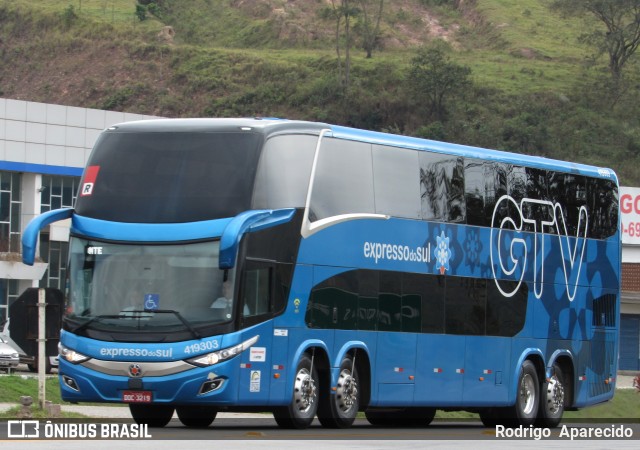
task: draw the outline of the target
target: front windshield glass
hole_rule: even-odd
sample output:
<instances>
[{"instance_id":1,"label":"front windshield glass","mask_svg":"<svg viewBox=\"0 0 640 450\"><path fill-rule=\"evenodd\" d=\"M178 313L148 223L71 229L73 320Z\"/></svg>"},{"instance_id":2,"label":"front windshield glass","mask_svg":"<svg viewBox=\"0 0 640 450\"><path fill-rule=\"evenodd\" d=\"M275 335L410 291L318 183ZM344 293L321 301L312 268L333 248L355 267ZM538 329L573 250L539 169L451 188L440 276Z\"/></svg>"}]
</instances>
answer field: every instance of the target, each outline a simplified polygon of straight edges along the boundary
<instances>
[{"instance_id":1,"label":"front windshield glass","mask_svg":"<svg viewBox=\"0 0 640 450\"><path fill-rule=\"evenodd\" d=\"M233 312L233 271L223 271L218 268L219 252L219 241L204 242L175 245L125 245L73 238L70 247L69 287L66 317L72 331L80 329L90 329L105 332L157 332L188 331L196 335L198 327L211 326L231 321Z\"/></svg>"}]
</instances>

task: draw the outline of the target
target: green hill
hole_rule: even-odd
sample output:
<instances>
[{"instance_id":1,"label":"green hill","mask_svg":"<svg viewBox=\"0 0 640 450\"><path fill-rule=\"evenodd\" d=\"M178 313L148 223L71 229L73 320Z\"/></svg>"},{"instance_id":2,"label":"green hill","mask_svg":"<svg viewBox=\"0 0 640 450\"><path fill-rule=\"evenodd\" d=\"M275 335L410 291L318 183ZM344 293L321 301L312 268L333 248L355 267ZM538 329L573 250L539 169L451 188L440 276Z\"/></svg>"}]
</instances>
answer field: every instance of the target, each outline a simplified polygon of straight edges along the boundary
<instances>
[{"instance_id":1,"label":"green hill","mask_svg":"<svg viewBox=\"0 0 640 450\"><path fill-rule=\"evenodd\" d=\"M502 149L612 167L625 185L640 185L640 126L637 106L640 102L640 56L631 60L625 69L626 87L611 94L605 57L593 58L594 48L579 41L580 35L599 26L598 22L563 17L548 7L549 0L386 0L372 57L367 59L363 44L367 28L361 1L350 2L361 10L351 18L350 79L348 87L341 81L345 66L345 41L342 33L339 62L336 51L336 26L331 0L161 0L136 8L139 0L0 0L0 97L119 110L174 117L199 116L277 116L322 121ZM468 82L448 94L439 113L428 107L428 92L416 90L409 73L419 49L447 41L446 56L454 66L469 67ZM375 18L377 0L365 2L368 19Z\"/></svg>"}]
</instances>

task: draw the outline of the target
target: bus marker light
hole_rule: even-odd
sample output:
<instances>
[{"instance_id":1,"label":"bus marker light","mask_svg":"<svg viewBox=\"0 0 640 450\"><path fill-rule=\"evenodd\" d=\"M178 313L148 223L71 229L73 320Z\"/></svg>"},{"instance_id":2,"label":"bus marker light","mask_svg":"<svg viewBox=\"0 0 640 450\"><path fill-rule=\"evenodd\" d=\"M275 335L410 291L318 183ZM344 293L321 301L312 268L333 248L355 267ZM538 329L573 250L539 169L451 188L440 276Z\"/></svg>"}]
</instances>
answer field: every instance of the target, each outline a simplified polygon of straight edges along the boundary
<instances>
[{"instance_id":1,"label":"bus marker light","mask_svg":"<svg viewBox=\"0 0 640 450\"><path fill-rule=\"evenodd\" d=\"M587 378L586 375L583 375L578 378L580 382L581 381L586 381Z\"/></svg>"},{"instance_id":2,"label":"bus marker light","mask_svg":"<svg viewBox=\"0 0 640 450\"><path fill-rule=\"evenodd\" d=\"M433 371L435 373L441 373L444 371L440 368L434 368Z\"/></svg>"},{"instance_id":3,"label":"bus marker light","mask_svg":"<svg viewBox=\"0 0 640 450\"><path fill-rule=\"evenodd\" d=\"M274 375L274 379L278 379L280 378L280 374L279 373L275 373Z\"/></svg>"},{"instance_id":4,"label":"bus marker light","mask_svg":"<svg viewBox=\"0 0 640 450\"><path fill-rule=\"evenodd\" d=\"M415 378L415 376L411 375L409 376L409 380L414 380Z\"/></svg>"},{"instance_id":5,"label":"bus marker light","mask_svg":"<svg viewBox=\"0 0 640 450\"><path fill-rule=\"evenodd\" d=\"M485 369L484 371L483 369L483 374L492 374L492 371L489 369Z\"/></svg>"},{"instance_id":6,"label":"bus marker light","mask_svg":"<svg viewBox=\"0 0 640 450\"><path fill-rule=\"evenodd\" d=\"M251 364L249 363L241 363L240 366L242 368L251 368Z\"/></svg>"},{"instance_id":7,"label":"bus marker light","mask_svg":"<svg viewBox=\"0 0 640 450\"><path fill-rule=\"evenodd\" d=\"M458 369L456 369L456 373L460 374L464 374L464 369L462 368Z\"/></svg>"},{"instance_id":8,"label":"bus marker light","mask_svg":"<svg viewBox=\"0 0 640 450\"><path fill-rule=\"evenodd\" d=\"M482 381L480 382L484 381L484 377L479 377L479 381Z\"/></svg>"},{"instance_id":9,"label":"bus marker light","mask_svg":"<svg viewBox=\"0 0 640 450\"><path fill-rule=\"evenodd\" d=\"M395 367L397 368L394 368L394 372L400 373L403 372L403 368L399 367Z\"/></svg>"},{"instance_id":10,"label":"bus marker light","mask_svg":"<svg viewBox=\"0 0 640 450\"><path fill-rule=\"evenodd\" d=\"M273 370L284 370L284 365L274 365L273 368Z\"/></svg>"}]
</instances>

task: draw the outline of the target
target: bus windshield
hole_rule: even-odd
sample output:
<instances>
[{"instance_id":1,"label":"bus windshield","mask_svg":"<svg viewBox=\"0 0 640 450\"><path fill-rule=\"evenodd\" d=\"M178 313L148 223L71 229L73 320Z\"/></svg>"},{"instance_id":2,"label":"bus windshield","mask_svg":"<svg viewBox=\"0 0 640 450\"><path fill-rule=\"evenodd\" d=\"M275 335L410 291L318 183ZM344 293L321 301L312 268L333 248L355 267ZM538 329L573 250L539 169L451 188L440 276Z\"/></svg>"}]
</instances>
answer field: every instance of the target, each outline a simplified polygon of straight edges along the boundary
<instances>
[{"instance_id":1,"label":"bus windshield","mask_svg":"<svg viewBox=\"0 0 640 450\"><path fill-rule=\"evenodd\" d=\"M83 186L91 186L90 190L82 191L76 200L76 214L103 220L136 223L181 223L232 217L250 208L253 185L261 147L261 136L251 132L204 133L194 132L165 133L161 132L131 133L110 131L103 133L93 149L86 172Z\"/></svg>"},{"instance_id":2,"label":"bus windshield","mask_svg":"<svg viewBox=\"0 0 640 450\"><path fill-rule=\"evenodd\" d=\"M219 241L169 245L127 245L108 243L73 237L70 251L69 288L66 318L72 329L89 329L105 332L141 332L164 333L189 331L198 338L197 328L225 323L232 320L234 303L233 294L233 273L218 269Z\"/></svg>"}]
</instances>

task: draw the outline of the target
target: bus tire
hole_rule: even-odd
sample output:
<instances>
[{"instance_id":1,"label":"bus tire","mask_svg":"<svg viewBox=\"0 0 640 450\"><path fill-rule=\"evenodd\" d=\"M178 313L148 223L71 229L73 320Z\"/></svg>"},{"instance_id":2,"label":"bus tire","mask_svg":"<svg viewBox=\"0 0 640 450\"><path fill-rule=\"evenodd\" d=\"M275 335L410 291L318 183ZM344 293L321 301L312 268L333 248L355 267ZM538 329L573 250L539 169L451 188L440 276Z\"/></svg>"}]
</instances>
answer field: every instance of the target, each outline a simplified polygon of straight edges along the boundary
<instances>
[{"instance_id":1,"label":"bus tire","mask_svg":"<svg viewBox=\"0 0 640 450\"><path fill-rule=\"evenodd\" d=\"M305 352L300 359L296 368L292 398L288 406L276 408L273 412L274 417L277 423L281 428L298 429L304 429L310 426L316 414L318 407L318 374L316 368L312 366L310 355Z\"/></svg>"},{"instance_id":2,"label":"bus tire","mask_svg":"<svg viewBox=\"0 0 640 450\"><path fill-rule=\"evenodd\" d=\"M218 411L215 407L196 405L186 406L177 407L176 410L177 415L181 423L187 427L198 428L207 428L215 419Z\"/></svg>"},{"instance_id":3,"label":"bus tire","mask_svg":"<svg viewBox=\"0 0 640 450\"><path fill-rule=\"evenodd\" d=\"M554 428L558 426L562 419L565 407L565 392L564 377L562 370L558 364L553 364L553 375L542 383L538 418L536 425L547 428Z\"/></svg>"},{"instance_id":4,"label":"bus tire","mask_svg":"<svg viewBox=\"0 0 640 450\"><path fill-rule=\"evenodd\" d=\"M132 416L135 422L139 424L146 424L151 428L161 428L167 425L173 416L174 410L174 406L158 404L130 403L129 408Z\"/></svg>"},{"instance_id":5,"label":"bus tire","mask_svg":"<svg viewBox=\"0 0 640 450\"><path fill-rule=\"evenodd\" d=\"M325 392L321 399L318 412L318 418L321 424L327 428L347 428L351 426L355 420L359 409L360 403L359 378L357 369L354 365L354 361L350 355L345 355L340 365L338 378L335 391L331 393Z\"/></svg>"},{"instance_id":6,"label":"bus tire","mask_svg":"<svg viewBox=\"0 0 640 450\"><path fill-rule=\"evenodd\" d=\"M540 386L535 365L529 360L525 360L521 367L517 387L515 404L513 407L511 417L515 423L514 426L528 426L533 424L536 420L539 408L540 392Z\"/></svg>"}]
</instances>

